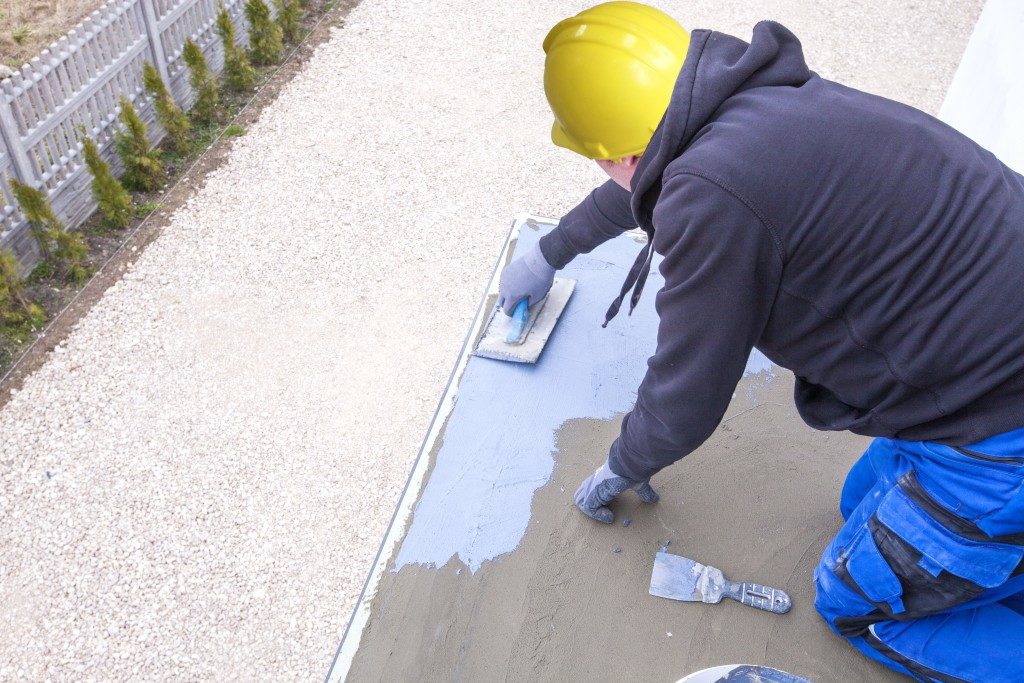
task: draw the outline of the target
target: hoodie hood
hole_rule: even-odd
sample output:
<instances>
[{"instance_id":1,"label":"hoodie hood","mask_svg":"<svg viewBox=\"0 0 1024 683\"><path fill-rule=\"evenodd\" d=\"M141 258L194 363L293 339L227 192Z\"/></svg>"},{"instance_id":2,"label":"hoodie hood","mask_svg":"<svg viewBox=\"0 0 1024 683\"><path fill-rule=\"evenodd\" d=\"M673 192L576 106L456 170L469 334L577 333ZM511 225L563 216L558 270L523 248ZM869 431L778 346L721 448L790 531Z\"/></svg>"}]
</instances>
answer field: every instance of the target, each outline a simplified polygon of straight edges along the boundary
<instances>
[{"instance_id":1,"label":"hoodie hood","mask_svg":"<svg viewBox=\"0 0 1024 683\"><path fill-rule=\"evenodd\" d=\"M736 94L758 87L783 86L799 87L812 76L803 57L802 47L797 37L780 24L764 20L755 25L750 43L722 33L703 30L694 31L691 36L691 44L673 91L668 108L639 163L632 184L632 211L639 225L649 234L653 233L653 210L661 191L661 178L668 164L681 155L698 132L713 119L716 112L727 99Z\"/></svg>"},{"instance_id":2,"label":"hoodie hood","mask_svg":"<svg viewBox=\"0 0 1024 683\"><path fill-rule=\"evenodd\" d=\"M633 288L630 312L639 300L653 256L653 212L662 190L662 178L667 166L682 154L700 130L713 120L717 111L732 96L753 88L803 85L811 76L798 37L781 25L771 21L762 21L755 25L750 43L722 33L704 30L693 30L689 48L666 111L638 165L632 183L631 210L638 224L648 234L648 242L632 268L619 296L609 309L605 324L614 317L627 293Z\"/></svg>"}]
</instances>

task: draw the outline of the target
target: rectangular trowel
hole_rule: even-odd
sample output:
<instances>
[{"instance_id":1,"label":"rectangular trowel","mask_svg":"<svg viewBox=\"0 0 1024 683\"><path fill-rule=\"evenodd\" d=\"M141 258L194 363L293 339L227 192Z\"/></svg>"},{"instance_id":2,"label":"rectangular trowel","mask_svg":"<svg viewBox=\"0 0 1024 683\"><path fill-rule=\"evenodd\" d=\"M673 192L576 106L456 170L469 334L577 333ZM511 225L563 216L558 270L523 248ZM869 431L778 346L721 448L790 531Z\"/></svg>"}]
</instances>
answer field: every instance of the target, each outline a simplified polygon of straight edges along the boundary
<instances>
[{"instance_id":1,"label":"rectangular trowel","mask_svg":"<svg viewBox=\"0 0 1024 683\"><path fill-rule=\"evenodd\" d=\"M727 580L719 569L703 565L688 558L670 554L663 550L656 553L649 591L651 595L682 601L695 601L707 603L719 603L724 596L752 607L779 614L787 613L791 607L790 597L782 590L754 583L737 583Z\"/></svg>"},{"instance_id":2,"label":"rectangular trowel","mask_svg":"<svg viewBox=\"0 0 1024 683\"><path fill-rule=\"evenodd\" d=\"M495 306L473 353L477 356L522 363L535 363L552 333L575 288L576 280L556 277L545 299L529 307L525 299L518 303L511 317L504 314L499 307Z\"/></svg>"}]
</instances>

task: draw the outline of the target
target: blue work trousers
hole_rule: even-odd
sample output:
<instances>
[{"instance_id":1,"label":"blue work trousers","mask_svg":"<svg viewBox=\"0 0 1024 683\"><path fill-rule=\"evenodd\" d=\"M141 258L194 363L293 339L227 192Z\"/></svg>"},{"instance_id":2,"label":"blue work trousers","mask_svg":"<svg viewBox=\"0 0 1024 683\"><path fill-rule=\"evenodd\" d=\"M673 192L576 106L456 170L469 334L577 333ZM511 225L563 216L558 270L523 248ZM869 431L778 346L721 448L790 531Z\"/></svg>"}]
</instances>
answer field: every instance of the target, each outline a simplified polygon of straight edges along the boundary
<instances>
[{"instance_id":1,"label":"blue work trousers","mask_svg":"<svg viewBox=\"0 0 1024 683\"><path fill-rule=\"evenodd\" d=\"M833 630L871 658L921 681L1024 682L1024 428L965 447L877 438L849 472L839 506L846 523L826 549L815 573L817 609Z\"/></svg>"}]
</instances>

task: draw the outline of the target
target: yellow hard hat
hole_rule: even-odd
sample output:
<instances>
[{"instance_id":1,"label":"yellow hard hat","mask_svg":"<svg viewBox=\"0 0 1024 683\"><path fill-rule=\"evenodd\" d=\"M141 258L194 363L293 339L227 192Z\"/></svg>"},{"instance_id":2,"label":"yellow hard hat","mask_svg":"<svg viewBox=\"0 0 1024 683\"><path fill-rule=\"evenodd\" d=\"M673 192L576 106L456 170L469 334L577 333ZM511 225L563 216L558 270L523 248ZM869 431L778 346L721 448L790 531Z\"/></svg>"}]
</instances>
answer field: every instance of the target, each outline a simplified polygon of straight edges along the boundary
<instances>
[{"instance_id":1,"label":"yellow hard hat","mask_svg":"<svg viewBox=\"0 0 1024 683\"><path fill-rule=\"evenodd\" d=\"M554 25L542 44L546 54L544 81L545 93L555 117L551 133L553 143L592 159L616 160L643 152L665 112L689 46L689 33L670 16L652 7L637 2L615 1L597 5Z\"/></svg>"}]
</instances>

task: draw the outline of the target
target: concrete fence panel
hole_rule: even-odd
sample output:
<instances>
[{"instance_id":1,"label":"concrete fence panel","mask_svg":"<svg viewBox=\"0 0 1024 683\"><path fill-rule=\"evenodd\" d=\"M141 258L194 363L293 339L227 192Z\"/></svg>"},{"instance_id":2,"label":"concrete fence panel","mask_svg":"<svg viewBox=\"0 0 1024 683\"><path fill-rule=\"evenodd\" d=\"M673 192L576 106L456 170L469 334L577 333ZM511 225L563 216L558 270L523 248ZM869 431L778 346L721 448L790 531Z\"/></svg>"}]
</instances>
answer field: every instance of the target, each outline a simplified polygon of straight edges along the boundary
<instances>
[{"instance_id":1,"label":"concrete fence panel","mask_svg":"<svg viewBox=\"0 0 1024 683\"><path fill-rule=\"evenodd\" d=\"M143 91L141 74L144 61L154 63L177 102L187 110L194 98L182 54L185 40L192 39L202 48L215 74L223 69L223 52L215 25L216 14L223 3L232 17L240 43L247 44L248 32L243 12L244 0L111 0L0 84L0 199L0 247L12 249L27 272L40 258L25 220L13 200L8 181L13 178L45 190L57 214L73 229L83 222L95 208L90 189L91 178L82 158L80 138L85 134L95 139L104 158L120 173L122 167L113 147L113 134L119 124L120 97L131 99L148 126L154 144L165 135L155 122L151 99Z\"/></svg>"}]
</instances>

